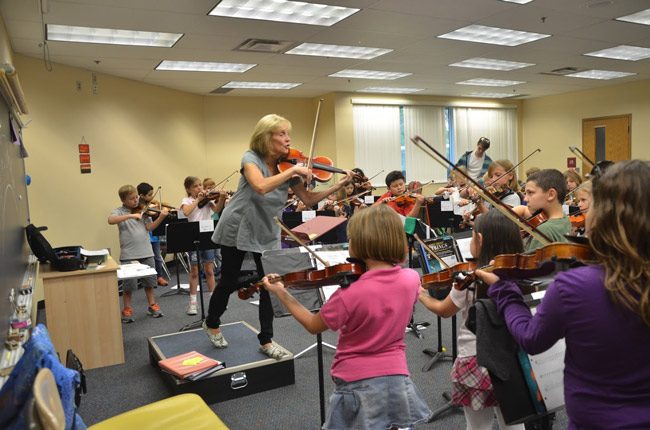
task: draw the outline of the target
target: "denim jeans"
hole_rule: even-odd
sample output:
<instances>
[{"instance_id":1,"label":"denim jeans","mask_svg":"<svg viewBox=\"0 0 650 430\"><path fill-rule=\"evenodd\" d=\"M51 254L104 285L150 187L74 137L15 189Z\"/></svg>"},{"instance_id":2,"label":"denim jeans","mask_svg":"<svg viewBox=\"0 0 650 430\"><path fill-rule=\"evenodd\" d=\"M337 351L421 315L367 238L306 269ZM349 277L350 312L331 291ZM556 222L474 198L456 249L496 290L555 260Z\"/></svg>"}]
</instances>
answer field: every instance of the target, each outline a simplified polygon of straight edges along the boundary
<instances>
[{"instance_id":1,"label":"denim jeans","mask_svg":"<svg viewBox=\"0 0 650 430\"><path fill-rule=\"evenodd\" d=\"M330 404L327 419L323 426L324 430L363 429L373 430L388 429L393 427L404 428L410 427L427 419L432 413L408 375L389 375L349 382L335 378L336 387L330 398Z\"/></svg>"}]
</instances>

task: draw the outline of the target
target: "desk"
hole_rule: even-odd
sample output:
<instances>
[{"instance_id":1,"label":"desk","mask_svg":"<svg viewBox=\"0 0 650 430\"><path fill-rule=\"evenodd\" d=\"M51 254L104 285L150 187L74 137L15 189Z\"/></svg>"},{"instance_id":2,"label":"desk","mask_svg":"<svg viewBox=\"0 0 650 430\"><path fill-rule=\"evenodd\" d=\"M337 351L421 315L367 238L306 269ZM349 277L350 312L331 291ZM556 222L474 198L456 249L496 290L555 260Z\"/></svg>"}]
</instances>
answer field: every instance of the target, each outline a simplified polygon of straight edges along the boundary
<instances>
[{"instance_id":1,"label":"desk","mask_svg":"<svg viewBox=\"0 0 650 430\"><path fill-rule=\"evenodd\" d=\"M60 357L65 358L68 349L72 349L80 359L86 369L90 369L124 363L124 351L117 281L118 264L109 256L102 268L65 272L53 271L49 264L42 264L39 277L42 281L45 300L47 325L53 344Z\"/></svg>"}]
</instances>

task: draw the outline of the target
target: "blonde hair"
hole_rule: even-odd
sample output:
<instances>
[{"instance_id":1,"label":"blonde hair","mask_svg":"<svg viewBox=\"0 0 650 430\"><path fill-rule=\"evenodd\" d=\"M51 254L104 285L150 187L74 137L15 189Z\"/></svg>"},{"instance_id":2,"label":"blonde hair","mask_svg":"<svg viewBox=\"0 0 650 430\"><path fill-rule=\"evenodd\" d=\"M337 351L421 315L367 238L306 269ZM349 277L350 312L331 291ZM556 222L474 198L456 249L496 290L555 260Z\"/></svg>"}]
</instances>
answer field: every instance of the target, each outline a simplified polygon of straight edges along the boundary
<instances>
[{"instance_id":1,"label":"blonde hair","mask_svg":"<svg viewBox=\"0 0 650 430\"><path fill-rule=\"evenodd\" d=\"M506 159L501 159L503 160L498 160L491 163L488 169L487 176L487 182L485 183L489 183L494 179L490 179L494 171L498 167L502 167L506 173L515 166L511 161ZM519 184L517 179L517 175L515 170L513 170L507 174L512 175L511 179L507 183L508 188L514 192L519 192Z\"/></svg>"},{"instance_id":2,"label":"blonde hair","mask_svg":"<svg viewBox=\"0 0 650 430\"><path fill-rule=\"evenodd\" d=\"M571 180L576 183L577 186L582 185L580 184L584 181L581 175L575 171L573 170L566 170L563 174L565 181L570 179Z\"/></svg>"},{"instance_id":3,"label":"blonde hair","mask_svg":"<svg viewBox=\"0 0 650 430\"><path fill-rule=\"evenodd\" d=\"M190 194L189 190L192 185L197 181L201 181L200 180L198 177L192 176L187 176L184 180L184 186L188 197Z\"/></svg>"},{"instance_id":4,"label":"blonde hair","mask_svg":"<svg viewBox=\"0 0 650 430\"><path fill-rule=\"evenodd\" d=\"M587 223L589 224L589 240L598 260L605 270L604 286L615 303L638 315L646 325L650 327L650 209L647 190L650 179L650 165L646 161L633 160L616 163L593 183L593 199Z\"/></svg>"},{"instance_id":5,"label":"blonde hair","mask_svg":"<svg viewBox=\"0 0 650 430\"><path fill-rule=\"evenodd\" d=\"M119 188L118 193L119 196L121 201L124 202L129 195L133 193L137 194L137 191L135 187L131 185L124 185Z\"/></svg>"},{"instance_id":6,"label":"blonde hair","mask_svg":"<svg viewBox=\"0 0 650 430\"><path fill-rule=\"evenodd\" d=\"M526 178L527 178L536 173L542 170L538 167L531 167L525 171Z\"/></svg>"},{"instance_id":7,"label":"blonde hair","mask_svg":"<svg viewBox=\"0 0 650 430\"><path fill-rule=\"evenodd\" d=\"M380 204L361 211L356 211L348 222L347 233L354 257L365 261L369 259L380 261L392 264L399 264L404 260L407 250L407 242L403 224L395 211L386 205Z\"/></svg>"},{"instance_id":8,"label":"blonde hair","mask_svg":"<svg viewBox=\"0 0 650 430\"><path fill-rule=\"evenodd\" d=\"M256 125L250 140L249 149L255 152L263 158L270 154L271 150L271 141L273 133L279 131L282 126L285 124L290 132L291 128L291 123L285 118L275 114L270 114L261 118Z\"/></svg>"},{"instance_id":9,"label":"blonde hair","mask_svg":"<svg viewBox=\"0 0 650 430\"><path fill-rule=\"evenodd\" d=\"M592 181L591 180L587 180L582 183L575 191L574 189L574 193L578 193L583 192L592 195L593 191Z\"/></svg>"}]
</instances>

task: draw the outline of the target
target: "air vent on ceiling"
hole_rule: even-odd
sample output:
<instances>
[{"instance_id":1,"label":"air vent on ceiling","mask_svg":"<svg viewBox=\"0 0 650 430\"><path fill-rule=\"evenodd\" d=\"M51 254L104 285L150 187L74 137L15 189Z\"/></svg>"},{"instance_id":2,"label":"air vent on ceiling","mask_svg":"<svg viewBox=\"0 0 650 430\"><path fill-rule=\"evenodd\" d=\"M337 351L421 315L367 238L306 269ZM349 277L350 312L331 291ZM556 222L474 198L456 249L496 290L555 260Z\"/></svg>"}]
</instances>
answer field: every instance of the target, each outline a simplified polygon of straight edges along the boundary
<instances>
[{"instance_id":1,"label":"air vent on ceiling","mask_svg":"<svg viewBox=\"0 0 650 430\"><path fill-rule=\"evenodd\" d=\"M224 94L228 93L234 89L235 88L226 88L220 87L211 91L210 94Z\"/></svg>"},{"instance_id":2,"label":"air vent on ceiling","mask_svg":"<svg viewBox=\"0 0 650 430\"><path fill-rule=\"evenodd\" d=\"M585 68L571 67L565 67L561 68L555 69L548 72L542 72L539 74L549 75L562 76L566 75L580 72L586 70Z\"/></svg>"},{"instance_id":3,"label":"air vent on ceiling","mask_svg":"<svg viewBox=\"0 0 650 430\"><path fill-rule=\"evenodd\" d=\"M236 51L252 52L271 53L282 53L291 48L294 43L295 42L264 39L248 39L234 49Z\"/></svg>"}]
</instances>

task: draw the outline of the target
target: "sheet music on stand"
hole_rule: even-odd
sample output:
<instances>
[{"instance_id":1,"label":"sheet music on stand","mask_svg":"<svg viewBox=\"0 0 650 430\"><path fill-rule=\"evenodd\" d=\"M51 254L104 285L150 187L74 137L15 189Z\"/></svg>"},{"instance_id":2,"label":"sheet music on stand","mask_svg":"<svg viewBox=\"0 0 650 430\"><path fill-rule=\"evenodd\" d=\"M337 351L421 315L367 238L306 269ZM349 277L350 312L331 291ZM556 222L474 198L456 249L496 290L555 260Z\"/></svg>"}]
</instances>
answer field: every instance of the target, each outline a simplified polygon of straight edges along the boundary
<instances>
[{"instance_id":1,"label":"sheet music on stand","mask_svg":"<svg viewBox=\"0 0 650 430\"><path fill-rule=\"evenodd\" d=\"M547 411L553 411L564 407L564 387L563 382L564 360L566 347L564 337L555 343L551 348L544 352L534 355L528 355L538 386L543 398ZM536 299L543 297L545 291L535 293ZM531 311L534 316L537 308L532 308Z\"/></svg>"}]
</instances>

